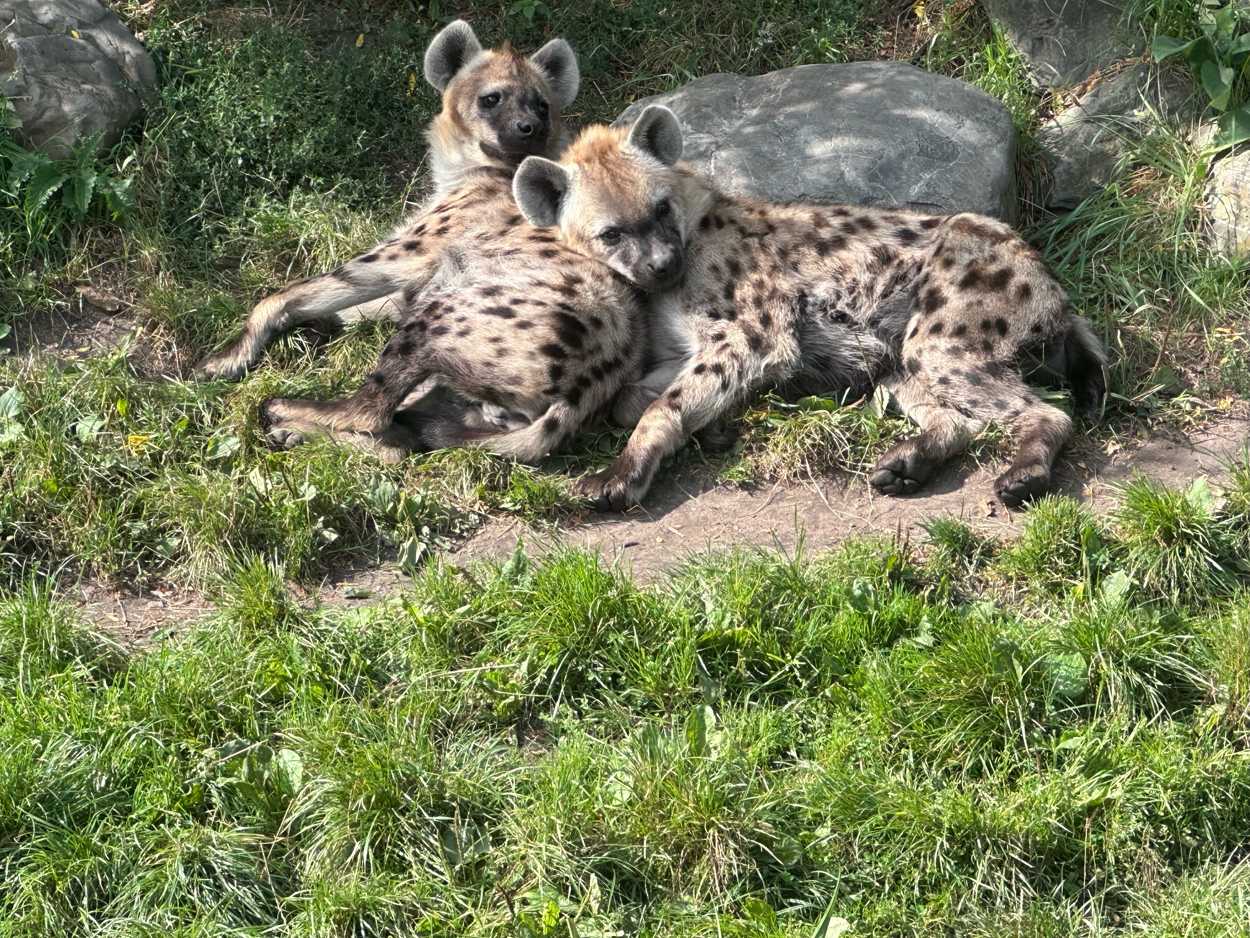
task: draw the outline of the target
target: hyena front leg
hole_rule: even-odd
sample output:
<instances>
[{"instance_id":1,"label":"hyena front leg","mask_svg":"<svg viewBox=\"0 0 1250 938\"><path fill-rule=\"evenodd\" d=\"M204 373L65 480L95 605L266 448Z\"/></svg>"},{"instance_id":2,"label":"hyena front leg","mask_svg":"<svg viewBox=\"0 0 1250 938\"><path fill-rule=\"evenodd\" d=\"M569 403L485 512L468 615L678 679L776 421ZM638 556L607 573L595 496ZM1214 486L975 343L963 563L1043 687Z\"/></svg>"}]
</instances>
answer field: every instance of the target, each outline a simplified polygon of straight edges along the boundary
<instances>
[{"instance_id":1,"label":"hyena front leg","mask_svg":"<svg viewBox=\"0 0 1250 938\"><path fill-rule=\"evenodd\" d=\"M679 449L691 435L729 412L752 391L788 373L798 354L788 341L775 342L749 326L739 326L718 339L717 345L704 347L683 368L667 388L646 409L621 454L607 470L582 479L578 489L598 507L619 510L638 503L647 492L663 459Z\"/></svg>"},{"instance_id":2,"label":"hyena front leg","mask_svg":"<svg viewBox=\"0 0 1250 938\"><path fill-rule=\"evenodd\" d=\"M302 444L315 437L329 438L342 445L347 445L372 453L388 464L398 462L410 453L423 448L419 435L410 428L394 422L379 433L364 433L346 430L327 429L320 421L306 419L295 410L289 411L277 406L271 406L262 417L262 428L268 442L276 448L289 449ZM267 405L273 405L278 402L272 401Z\"/></svg>"},{"instance_id":3,"label":"hyena front leg","mask_svg":"<svg viewBox=\"0 0 1250 938\"><path fill-rule=\"evenodd\" d=\"M347 262L332 272L298 282L264 299L253 308L239 337L224 349L208 357L196 369L197 376L204 378L237 378L258 361L263 351L274 338L298 325L317 324L335 328L353 319L352 313L345 317L340 313L349 308L362 319L367 312L383 317L402 289L420 289L433 275L439 259L387 244L378 247Z\"/></svg>"}]
</instances>

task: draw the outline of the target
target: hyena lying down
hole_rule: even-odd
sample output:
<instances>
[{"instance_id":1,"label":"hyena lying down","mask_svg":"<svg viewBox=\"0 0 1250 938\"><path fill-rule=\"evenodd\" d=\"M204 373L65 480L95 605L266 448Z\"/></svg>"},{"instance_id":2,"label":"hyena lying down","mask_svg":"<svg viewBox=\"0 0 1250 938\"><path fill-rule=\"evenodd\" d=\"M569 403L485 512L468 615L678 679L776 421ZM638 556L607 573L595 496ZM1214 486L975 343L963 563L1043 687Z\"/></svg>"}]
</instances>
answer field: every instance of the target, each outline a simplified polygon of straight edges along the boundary
<instances>
[{"instance_id":1,"label":"hyena lying down","mask_svg":"<svg viewBox=\"0 0 1250 938\"><path fill-rule=\"evenodd\" d=\"M385 345L377 366L357 393L338 401L272 399L261 404L261 423L272 444L291 447L314 434L326 434L394 461L412 451L471 444L527 462L540 460L576 431L626 384L641 377L646 311L640 292L620 275L556 242L553 234L520 227L500 234L487 250L466 256L451 251L433 282L404 291L400 332ZM431 383L443 384L467 399L489 403L504 417L473 422L470 409L437 408L413 420L395 419L396 413L428 393Z\"/></svg>"},{"instance_id":2,"label":"hyena lying down","mask_svg":"<svg viewBox=\"0 0 1250 938\"><path fill-rule=\"evenodd\" d=\"M267 345L280 334L302 324L334 328L364 318L400 318L402 291L426 284L436 272L448 246L482 244L523 225L511 195L512 173L524 157L535 154L557 155L566 142L559 114L576 96L580 79L575 53L563 39L554 39L528 59L505 46L484 51L468 24L458 20L442 30L430 43L424 59L424 76L442 95L442 109L427 131L435 191L426 206L404 221L388 239L329 273L300 281L261 301L250 314L240 338L199 365L200 377L237 378L256 362Z\"/></svg>"},{"instance_id":3,"label":"hyena lying down","mask_svg":"<svg viewBox=\"0 0 1250 938\"><path fill-rule=\"evenodd\" d=\"M995 484L996 495L1012 506L1048 489L1054 458L1072 430L1068 415L1038 399L1024 382L1023 371L1067 380L1079 409L1096 414L1105 395L1104 352L1085 321L1071 312L1065 293L1046 270L1038 252L998 221L968 213L946 217L870 207L766 204L727 196L679 162L683 144L680 126L669 109L647 108L631 129L592 127L583 132L558 163L535 157L524 161L513 184L519 207L534 225L558 227L563 241L653 292L650 334L655 368L618 400L617 418L639 424L613 466L583 482L585 493L602 505L619 508L641 500L663 459L695 432L765 385L809 393L861 393L882 384L921 431L884 454L869 481L880 493L912 493L991 421L1009 423L1019 441L1015 460Z\"/></svg>"}]
</instances>

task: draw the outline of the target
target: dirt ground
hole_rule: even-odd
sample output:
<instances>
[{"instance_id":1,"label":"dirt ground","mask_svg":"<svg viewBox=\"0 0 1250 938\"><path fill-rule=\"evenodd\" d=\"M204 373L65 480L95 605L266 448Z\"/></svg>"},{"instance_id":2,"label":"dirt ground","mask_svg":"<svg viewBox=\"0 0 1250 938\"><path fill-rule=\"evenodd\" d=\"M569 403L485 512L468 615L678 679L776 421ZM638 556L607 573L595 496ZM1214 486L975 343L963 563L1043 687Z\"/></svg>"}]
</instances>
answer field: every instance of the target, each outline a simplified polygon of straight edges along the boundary
<instances>
[{"instance_id":1,"label":"dirt ground","mask_svg":"<svg viewBox=\"0 0 1250 938\"><path fill-rule=\"evenodd\" d=\"M862 480L813 480L804 484L777 485L751 490L719 485L697 477L678 476L660 479L644 508L560 530L538 530L506 518L490 521L452 555L457 563L508 557L521 539L536 554L563 543L589 549L622 566L643 582L657 579L666 570L697 552L731 546L824 551L852 537L874 534L914 539L922 537L921 522L940 516L954 516L991 535L1010 539L1027 517L1027 512L1009 511L992 497L992 482L1002 467L955 465L950 466L920 494L903 498L876 495ZM1104 511L1115 503L1117 486L1139 473L1179 487L1201 475L1217 484L1228 462L1246 449L1250 436L1250 418L1233 418L1218 421L1190 437L1156 437L1115 456L1061 460L1059 490Z\"/></svg>"}]
</instances>

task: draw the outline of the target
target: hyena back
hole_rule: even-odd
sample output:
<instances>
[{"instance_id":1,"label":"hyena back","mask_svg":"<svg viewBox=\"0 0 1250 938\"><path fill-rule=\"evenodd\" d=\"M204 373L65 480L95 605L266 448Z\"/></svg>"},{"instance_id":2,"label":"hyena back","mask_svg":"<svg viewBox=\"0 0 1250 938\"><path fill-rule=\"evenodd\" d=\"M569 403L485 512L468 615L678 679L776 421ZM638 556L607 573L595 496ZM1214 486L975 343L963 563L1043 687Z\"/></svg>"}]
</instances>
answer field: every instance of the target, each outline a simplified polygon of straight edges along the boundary
<instances>
[{"instance_id":1,"label":"hyena back","mask_svg":"<svg viewBox=\"0 0 1250 938\"><path fill-rule=\"evenodd\" d=\"M778 205L730 197L680 163L682 129L667 108L650 107L630 129L589 127L557 162L528 158L513 180L518 205L534 225L557 226L566 245L599 259L651 294L654 369L618 399L618 419L639 422L623 452L608 470L583 482L586 493L603 506L618 508L641 500L662 460L690 436L764 385L811 392L855 394L882 384L921 431L881 457L869 481L881 493L914 492L992 420L1010 424L1019 444L1012 465L994 484L1004 503L1015 505L1049 488L1054 458L1072 430L1067 414L1037 398L1025 382L1026 371L1066 379L1081 410L1096 413L1105 395L1105 355L1085 320L1072 313L1066 296L1035 250L1001 222L971 214L940 216L890 209L833 205Z\"/></svg>"},{"instance_id":2,"label":"hyena back","mask_svg":"<svg viewBox=\"0 0 1250 938\"><path fill-rule=\"evenodd\" d=\"M450 246L484 243L523 221L512 202L510 185L516 166L530 154L556 155L566 142L559 115L575 98L580 80L576 58L566 41L556 38L527 59L508 46L484 51L468 24L457 20L434 37L424 57L424 75L442 95L442 109L427 131L435 190L426 207L407 218L386 240L326 274L302 280L262 300L251 312L240 335L231 345L205 359L196 370L205 378L237 378L258 361L266 346L277 336L301 324L335 328L363 318L401 318L403 289L426 284L438 269L443 252Z\"/></svg>"}]
</instances>

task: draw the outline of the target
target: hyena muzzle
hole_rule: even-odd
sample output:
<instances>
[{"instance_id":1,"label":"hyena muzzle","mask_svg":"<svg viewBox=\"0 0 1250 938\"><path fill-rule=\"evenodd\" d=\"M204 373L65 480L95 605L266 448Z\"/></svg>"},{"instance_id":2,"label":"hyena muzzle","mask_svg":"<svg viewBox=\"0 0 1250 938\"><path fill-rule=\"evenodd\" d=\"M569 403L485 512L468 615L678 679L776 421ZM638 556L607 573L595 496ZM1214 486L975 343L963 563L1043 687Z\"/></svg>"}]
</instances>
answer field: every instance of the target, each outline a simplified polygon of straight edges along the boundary
<instances>
[{"instance_id":1,"label":"hyena muzzle","mask_svg":"<svg viewBox=\"0 0 1250 938\"><path fill-rule=\"evenodd\" d=\"M500 230L523 224L511 196L511 182L516 166L530 154L556 155L566 142L560 111L575 99L580 80L577 60L568 42L555 38L527 59L507 45L485 51L466 22L456 20L433 38L424 58L424 77L442 96L442 108L428 130L434 191L426 206L406 219L386 240L330 272L295 283L257 303L236 340L198 365L197 376L208 378L237 378L254 365L273 338L300 325L332 330L361 319L399 319L403 290L429 282L448 246L487 243Z\"/></svg>"},{"instance_id":2,"label":"hyena muzzle","mask_svg":"<svg viewBox=\"0 0 1250 938\"><path fill-rule=\"evenodd\" d=\"M880 384L921 431L884 454L869 479L875 490L894 495L914 492L992 420L1010 425L1018 442L1013 464L994 483L998 497L1014 506L1048 489L1055 457L1071 432L1071 419L1030 391L1024 375L1062 379L1070 386L1079 411L1098 414L1106 392L1105 354L1085 320L1073 314L1064 291L1046 269L1039 253L1001 222L973 214L942 216L863 206L770 204L727 196L681 162L682 136L676 117L665 108L652 106L629 128L588 127L557 162L535 156L524 161L513 184L519 206L533 225L557 227L565 244L603 262L650 294L651 370L618 400L617 417L639 422L621 455L607 471L583 480L584 492L601 505L620 509L643 498L662 460L694 433L766 385L810 393L859 395Z\"/></svg>"}]
</instances>

